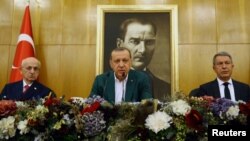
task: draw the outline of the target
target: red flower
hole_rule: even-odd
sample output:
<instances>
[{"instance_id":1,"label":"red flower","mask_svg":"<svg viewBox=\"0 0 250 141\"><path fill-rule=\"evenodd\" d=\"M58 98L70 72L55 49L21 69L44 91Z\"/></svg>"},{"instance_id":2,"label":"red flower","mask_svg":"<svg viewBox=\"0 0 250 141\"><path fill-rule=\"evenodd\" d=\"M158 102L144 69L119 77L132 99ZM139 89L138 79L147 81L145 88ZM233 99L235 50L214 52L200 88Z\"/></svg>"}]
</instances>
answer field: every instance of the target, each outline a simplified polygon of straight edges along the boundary
<instances>
[{"instance_id":1,"label":"red flower","mask_svg":"<svg viewBox=\"0 0 250 141\"><path fill-rule=\"evenodd\" d=\"M250 102L245 103L247 104L241 103L239 105L240 113L241 111L244 115L249 116L250 116Z\"/></svg>"},{"instance_id":2,"label":"red flower","mask_svg":"<svg viewBox=\"0 0 250 141\"><path fill-rule=\"evenodd\" d=\"M15 112L17 108L16 105L16 103L12 100L1 100L0 103L0 116L6 116L11 114Z\"/></svg>"},{"instance_id":3,"label":"red flower","mask_svg":"<svg viewBox=\"0 0 250 141\"><path fill-rule=\"evenodd\" d=\"M203 129L202 126L203 119L201 115L198 111L192 109L189 113L186 114L185 119L187 126L196 130L201 131Z\"/></svg>"},{"instance_id":4,"label":"red flower","mask_svg":"<svg viewBox=\"0 0 250 141\"><path fill-rule=\"evenodd\" d=\"M29 119L28 122L29 127L30 126L34 126L38 125L38 121L37 120Z\"/></svg>"},{"instance_id":5,"label":"red flower","mask_svg":"<svg viewBox=\"0 0 250 141\"><path fill-rule=\"evenodd\" d=\"M48 107L52 105L59 105L60 104L60 100L55 98L50 97L50 98L45 99L44 107L45 106L47 106Z\"/></svg>"},{"instance_id":6,"label":"red flower","mask_svg":"<svg viewBox=\"0 0 250 141\"><path fill-rule=\"evenodd\" d=\"M97 101L94 102L94 103L84 108L81 112L82 116L84 113L90 112L88 113L91 113L95 111L100 107L100 103Z\"/></svg>"}]
</instances>

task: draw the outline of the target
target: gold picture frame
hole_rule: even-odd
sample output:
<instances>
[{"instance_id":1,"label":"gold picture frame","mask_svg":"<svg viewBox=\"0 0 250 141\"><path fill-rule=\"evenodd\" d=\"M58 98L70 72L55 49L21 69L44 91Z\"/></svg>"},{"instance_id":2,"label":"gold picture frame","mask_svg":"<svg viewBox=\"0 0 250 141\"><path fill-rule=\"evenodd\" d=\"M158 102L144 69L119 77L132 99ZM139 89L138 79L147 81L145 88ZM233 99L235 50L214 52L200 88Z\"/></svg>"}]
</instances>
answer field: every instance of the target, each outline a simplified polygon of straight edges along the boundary
<instances>
[{"instance_id":1,"label":"gold picture frame","mask_svg":"<svg viewBox=\"0 0 250 141\"><path fill-rule=\"evenodd\" d=\"M97 5L97 35L96 58L96 74L100 74L110 69L109 66L109 59L111 50L117 45L117 37L119 33L119 27L122 21L129 18L134 17L140 17L150 19L151 21L156 23L157 31L156 42L157 46L154 52L154 54L150 63L148 66L156 76L162 80L170 83L171 87L171 96L175 93L179 91L179 84L178 61L178 20L177 5Z\"/></svg>"}]
</instances>

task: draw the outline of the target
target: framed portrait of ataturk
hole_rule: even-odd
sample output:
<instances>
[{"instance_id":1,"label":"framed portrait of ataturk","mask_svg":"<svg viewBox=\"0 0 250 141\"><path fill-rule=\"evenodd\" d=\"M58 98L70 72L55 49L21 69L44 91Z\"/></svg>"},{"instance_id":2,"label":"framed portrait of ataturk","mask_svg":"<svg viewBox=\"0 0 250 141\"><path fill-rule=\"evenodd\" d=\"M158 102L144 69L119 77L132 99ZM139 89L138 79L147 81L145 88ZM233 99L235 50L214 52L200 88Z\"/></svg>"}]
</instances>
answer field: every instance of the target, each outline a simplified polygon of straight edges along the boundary
<instances>
[{"instance_id":1,"label":"framed portrait of ataturk","mask_svg":"<svg viewBox=\"0 0 250 141\"><path fill-rule=\"evenodd\" d=\"M178 20L177 5L98 5L97 10L97 31L96 60L96 75L110 70L109 62L111 50L117 47L125 47L131 50L132 57L132 69L144 71L149 75L152 85L153 97L162 101L169 100L178 90L178 50Z\"/></svg>"}]
</instances>

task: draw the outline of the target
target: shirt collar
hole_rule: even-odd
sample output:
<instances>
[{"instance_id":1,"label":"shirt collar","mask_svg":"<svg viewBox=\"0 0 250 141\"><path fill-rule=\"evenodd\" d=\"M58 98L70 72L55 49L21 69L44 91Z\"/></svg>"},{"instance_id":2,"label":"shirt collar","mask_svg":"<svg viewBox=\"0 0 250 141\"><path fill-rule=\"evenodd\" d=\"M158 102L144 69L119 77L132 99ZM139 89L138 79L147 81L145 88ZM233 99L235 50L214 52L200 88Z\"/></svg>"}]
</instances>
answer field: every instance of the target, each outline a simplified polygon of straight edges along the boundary
<instances>
[{"instance_id":1,"label":"shirt collar","mask_svg":"<svg viewBox=\"0 0 250 141\"><path fill-rule=\"evenodd\" d=\"M116 81L120 82L119 81L119 80L116 76L114 71L115 82ZM126 77L126 78L122 81L127 82L128 76L129 75L128 73Z\"/></svg>"},{"instance_id":2,"label":"shirt collar","mask_svg":"<svg viewBox=\"0 0 250 141\"><path fill-rule=\"evenodd\" d=\"M28 84L23 80L23 87L27 85L30 86L34 83Z\"/></svg>"},{"instance_id":3,"label":"shirt collar","mask_svg":"<svg viewBox=\"0 0 250 141\"><path fill-rule=\"evenodd\" d=\"M217 79L217 80L219 84L219 85L223 85L224 82L225 84L225 82L218 78ZM227 81L231 86L232 82L232 79L231 78Z\"/></svg>"}]
</instances>

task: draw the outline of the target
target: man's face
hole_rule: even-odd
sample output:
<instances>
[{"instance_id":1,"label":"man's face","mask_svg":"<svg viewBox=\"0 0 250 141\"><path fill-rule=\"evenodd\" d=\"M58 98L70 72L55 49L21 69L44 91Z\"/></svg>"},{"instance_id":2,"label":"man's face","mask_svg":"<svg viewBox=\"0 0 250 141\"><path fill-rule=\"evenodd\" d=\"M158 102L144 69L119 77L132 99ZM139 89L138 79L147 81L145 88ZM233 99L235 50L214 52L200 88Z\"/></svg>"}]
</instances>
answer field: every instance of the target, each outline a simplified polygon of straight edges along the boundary
<instances>
[{"instance_id":1,"label":"man's face","mask_svg":"<svg viewBox=\"0 0 250 141\"><path fill-rule=\"evenodd\" d=\"M114 71L116 76L120 81L124 79L125 79L125 77L128 73L131 67L131 59L128 51L126 50L122 51L116 51L112 52L112 56L110 60L110 65L111 67Z\"/></svg>"},{"instance_id":2,"label":"man's face","mask_svg":"<svg viewBox=\"0 0 250 141\"><path fill-rule=\"evenodd\" d=\"M139 23L132 23L128 25L127 29L127 33L126 33L124 38L123 47L124 47L128 48L131 52L132 56L132 67L137 70L141 70L147 67L151 60L154 52L155 46L155 32L152 26L153 25L147 24L143 25Z\"/></svg>"},{"instance_id":3,"label":"man's face","mask_svg":"<svg viewBox=\"0 0 250 141\"><path fill-rule=\"evenodd\" d=\"M230 78L231 77L234 65L232 62L232 60L227 56L217 56L215 60L215 63L213 67L214 70L217 75L217 77L224 81L228 81Z\"/></svg>"},{"instance_id":4,"label":"man's face","mask_svg":"<svg viewBox=\"0 0 250 141\"><path fill-rule=\"evenodd\" d=\"M30 83L37 79L39 74L40 68L39 63L37 61L33 59L30 59L26 61L21 68L21 71L23 78L26 82L26 83Z\"/></svg>"}]
</instances>

